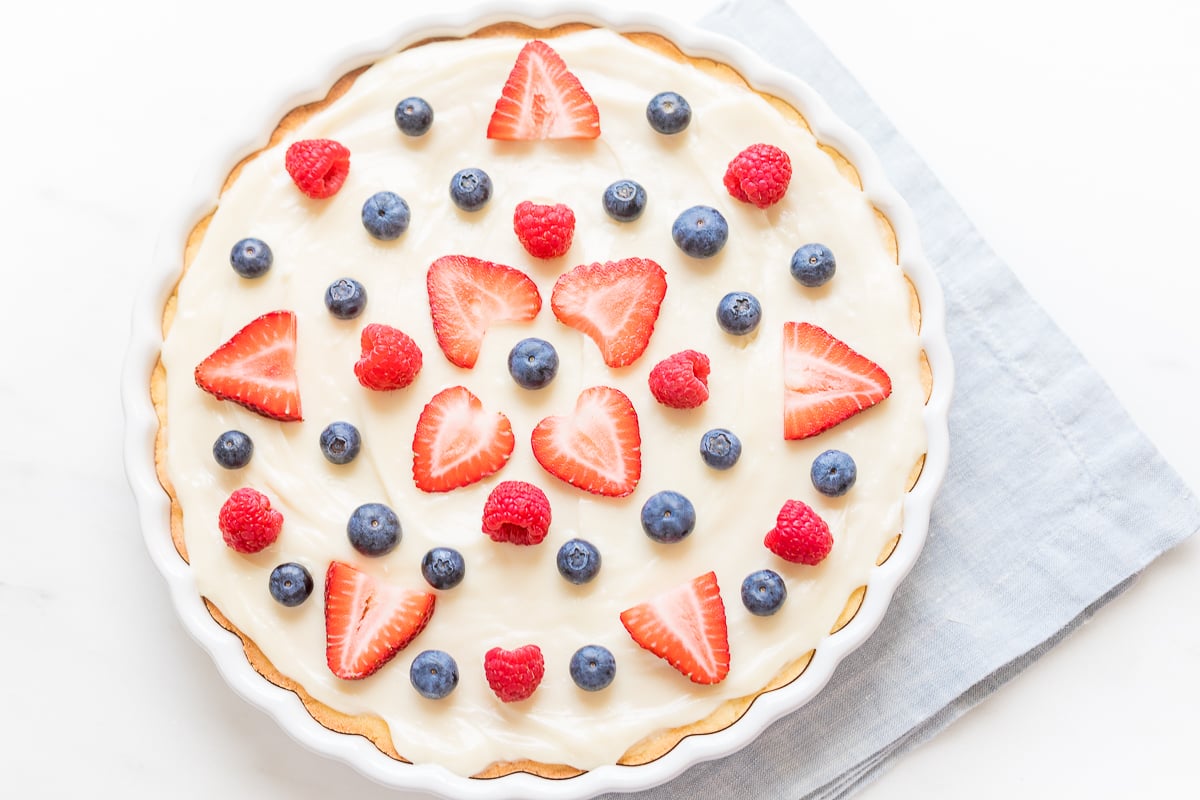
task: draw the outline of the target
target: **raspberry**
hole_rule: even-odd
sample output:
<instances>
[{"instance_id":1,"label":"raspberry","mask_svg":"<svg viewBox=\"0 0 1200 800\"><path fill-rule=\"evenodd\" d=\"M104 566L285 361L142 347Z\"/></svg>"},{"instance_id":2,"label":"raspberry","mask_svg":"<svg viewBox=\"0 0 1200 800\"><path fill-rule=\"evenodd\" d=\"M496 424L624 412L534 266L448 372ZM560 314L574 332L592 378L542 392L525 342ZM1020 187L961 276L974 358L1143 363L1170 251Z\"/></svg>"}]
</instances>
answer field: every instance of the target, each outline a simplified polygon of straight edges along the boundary
<instances>
[{"instance_id":1,"label":"raspberry","mask_svg":"<svg viewBox=\"0 0 1200 800\"><path fill-rule=\"evenodd\" d=\"M524 545L535 545L544 540L551 522L551 511L548 498L542 490L533 484L521 481L505 481L496 485L485 502L482 521L482 531L495 541Z\"/></svg>"},{"instance_id":2,"label":"raspberry","mask_svg":"<svg viewBox=\"0 0 1200 800\"><path fill-rule=\"evenodd\" d=\"M327 139L298 140L288 147L285 157L286 170L302 193L311 198L324 199L332 196L340 190L348 175L350 164L350 151L340 143Z\"/></svg>"},{"instance_id":3,"label":"raspberry","mask_svg":"<svg viewBox=\"0 0 1200 800\"><path fill-rule=\"evenodd\" d=\"M764 545L775 554L787 561L812 566L820 563L829 553L833 545L833 538L827 525L810 506L798 500L787 500L778 515L775 527L764 537Z\"/></svg>"},{"instance_id":4,"label":"raspberry","mask_svg":"<svg viewBox=\"0 0 1200 800\"><path fill-rule=\"evenodd\" d=\"M523 700L531 696L539 685L544 675L544 658L539 646L530 644L510 651L495 646L485 654L484 665L485 675L489 685L498 698L505 703Z\"/></svg>"},{"instance_id":5,"label":"raspberry","mask_svg":"<svg viewBox=\"0 0 1200 800\"><path fill-rule=\"evenodd\" d=\"M751 203L760 208L769 207L782 199L787 190L792 173L790 159L786 152L772 145L764 144L754 144L740 152L729 164L723 181L731 196L741 201Z\"/></svg>"},{"instance_id":6,"label":"raspberry","mask_svg":"<svg viewBox=\"0 0 1200 800\"><path fill-rule=\"evenodd\" d=\"M219 526L225 543L239 553L257 553L273 543L278 538L283 521L282 513L272 509L269 497L254 489L245 487L234 491L222 506L219 513Z\"/></svg>"},{"instance_id":7,"label":"raspberry","mask_svg":"<svg viewBox=\"0 0 1200 800\"><path fill-rule=\"evenodd\" d=\"M707 356L694 350L686 350L675 354L660 362L649 373L649 388L657 401L669 407L683 409L697 407L705 402L709 396L707 378L710 373L710 362Z\"/></svg>"},{"instance_id":8,"label":"raspberry","mask_svg":"<svg viewBox=\"0 0 1200 800\"><path fill-rule=\"evenodd\" d=\"M364 328L361 335L362 355L353 367L360 384L367 388L382 391L405 388L412 383L422 367L422 352L413 339L398 329L378 323L371 323Z\"/></svg>"},{"instance_id":9,"label":"raspberry","mask_svg":"<svg viewBox=\"0 0 1200 800\"><path fill-rule=\"evenodd\" d=\"M521 244L530 255L543 259L550 259L564 255L571 246L575 224L574 212L564 204L548 205L535 204L529 201L524 201L517 205L514 214L514 230Z\"/></svg>"}]
</instances>

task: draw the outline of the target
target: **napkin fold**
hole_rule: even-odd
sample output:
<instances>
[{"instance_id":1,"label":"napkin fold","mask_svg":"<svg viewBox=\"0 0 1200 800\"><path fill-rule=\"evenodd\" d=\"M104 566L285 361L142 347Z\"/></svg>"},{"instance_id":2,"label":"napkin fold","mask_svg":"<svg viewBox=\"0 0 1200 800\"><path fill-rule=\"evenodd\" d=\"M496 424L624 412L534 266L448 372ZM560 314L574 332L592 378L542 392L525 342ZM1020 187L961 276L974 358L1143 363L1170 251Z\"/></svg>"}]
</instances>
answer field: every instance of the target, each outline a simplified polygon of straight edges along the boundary
<instances>
[{"instance_id":1,"label":"napkin fold","mask_svg":"<svg viewBox=\"0 0 1200 800\"><path fill-rule=\"evenodd\" d=\"M636 795L645 798L840 798L852 794L909 749L933 736L1047 651L1128 586L1144 566L1200 528L1200 503L1133 423L1104 382L984 242L962 210L838 60L782 0L732 0L700 23L744 43L771 63L792 72L815 88L842 118L870 142L894 186L915 211L926 255L941 280L946 299L948 339L955 358L956 384L950 420L951 456L947 477L935 503L928 540L916 566L898 590L879 630L840 665L827 687L808 705L770 726L754 743L729 757L700 764L664 786Z\"/></svg>"}]
</instances>

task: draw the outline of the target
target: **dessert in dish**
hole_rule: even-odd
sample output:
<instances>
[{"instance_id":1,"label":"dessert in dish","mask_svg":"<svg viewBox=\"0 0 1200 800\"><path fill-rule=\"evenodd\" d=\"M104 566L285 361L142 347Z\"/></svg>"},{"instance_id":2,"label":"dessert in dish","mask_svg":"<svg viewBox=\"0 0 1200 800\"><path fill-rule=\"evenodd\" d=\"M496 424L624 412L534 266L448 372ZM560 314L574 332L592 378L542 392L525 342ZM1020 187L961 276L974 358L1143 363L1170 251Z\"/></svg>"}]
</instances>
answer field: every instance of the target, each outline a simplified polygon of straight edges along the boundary
<instances>
[{"instance_id":1,"label":"dessert in dish","mask_svg":"<svg viewBox=\"0 0 1200 800\"><path fill-rule=\"evenodd\" d=\"M922 465L930 376L921 351L917 294L898 266L897 242L886 218L869 203L848 160L816 140L795 108L751 89L725 66L683 55L662 37L574 25L545 30L499 24L460 38L422 42L345 76L323 101L289 113L262 149L232 168L215 210L197 223L184 247L184 270L165 308L163 352L151 386L160 424L155 463L171 502L172 536L215 620L242 638L248 659L264 678L297 693L314 719L333 730L366 736L387 756L482 778L522 771L560 779L607 764L639 765L664 755L684 737L733 725L754 698L799 676L824 638L854 615L872 573L903 536L902 504Z\"/></svg>"}]
</instances>

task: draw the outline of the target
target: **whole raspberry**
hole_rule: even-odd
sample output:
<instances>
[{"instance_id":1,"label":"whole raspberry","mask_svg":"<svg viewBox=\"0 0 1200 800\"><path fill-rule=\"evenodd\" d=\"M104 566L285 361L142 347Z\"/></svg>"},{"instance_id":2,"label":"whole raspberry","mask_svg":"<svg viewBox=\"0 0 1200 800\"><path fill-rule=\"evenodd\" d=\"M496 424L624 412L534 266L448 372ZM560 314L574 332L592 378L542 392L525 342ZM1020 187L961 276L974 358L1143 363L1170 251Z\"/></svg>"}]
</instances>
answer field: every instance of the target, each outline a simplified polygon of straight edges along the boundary
<instances>
[{"instance_id":1,"label":"whole raspberry","mask_svg":"<svg viewBox=\"0 0 1200 800\"><path fill-rule=\"evenodd\" d=\"M386 391L404 388L411 384L421 369L423 361L421 350L412 338L398 329L378 323L371 323L364 328L361 335L361 356L354 366L354 372L361 385L369 389Z\"/></svg>"},{"instance_id":2,"label":"whole raspberry","mask_svg":"<svg viewBox=\"0 0 1200 800\"><path fill-rule=\"evenodd\" d=\"M495 541L524 545L535 545L544 540L551 522L551 511L548 498L542 490L533 484L521 481L505 481L496 485L486 500L483 511L482 531Z\"/></svg>"},{"instance_id":3,"label":"whole raspberry","mask_svg":"<svg viewBox=\"0 0 1200 800\"><path fill-rule=\"evenodd\" d=\"M257 553L273 543L278 538L283 521L282 513L272 509L269 497L254 489L245 487L234 491L220 509L218 522L225 543L239 553Z\"/></svg>"},{"instance_id":4,"label":"whole raspberry","mask_svg":"<svg viewBox=\"0 0 1200 800\"><path fill-rule=\"evenodd\" d=\"M731 196L741 201L751 203L760 208L766 208L778 202L786 193L792 173L790 159L786 152L772 145L759 143L749 146L738 154L729 164L724 177L724 183Z\"/></svg>"},{"instance_id":5,"label":"whole raspberry","mask_svg":"<svg viewBox=\"0 0 1200 800\"><path fill-rule=\"evenodd\" d=\"M575 224L574 212L565 204L545 205L536 204L529 201L524 201L517 205L514 214L514 230L522 245L529 254L537 258L546 259L556 258L565 254L571 246Z\"/></svg>"},{"instance_id":6,"label":"whole raspberry","mask_svg":"<svg viewBox=\"0 0 1200 800\"><path fill-rule=\"evenodd\" d=\"M350 166L350 151L343 145L333 140L323 139L298 140L288 147L285 157L285 168L301 192L313 199L325 199L337 193L345 182Z\"/></svg>"},{"instance_id":7,"label":"whole raspberry","mask_svg":"<svg viewBox=\"0 0 1200 800\"><path fill-rule=\"evenodd\" d=\"M511 650L494 647L485 653L484 662L485 676L490 687L500 700L506 703L527 699L535 692L544 675L544 658L539 646L530 644Z\"/></svg>"},{"instance_id":8,"label":"whole raspberry","mask_svg":"<svg viewBox=\"0 0 1200 800\"><path fill-rule=\"evenodd\" d=\"M810 506L798 500L787 500L778 515L775 527L764 537L764 545L775 554L787 561L813 566L824 560L833 547L833 538L827 525Z\"/></svg>"},{"instance_id":9,"label":"whole raspberry","mask_svg":"<svg viewBox=\"0 0 1200 800\"><path fill-rule=\"evenodd\" d=\"M649 385L651 392L657 401L669 407L682 409L698 407L709 398L707 379L710 373L710 362L707 356L694 350L685 350L668 357L654 366L649 375Z\"/></svg>"}]
</instances>

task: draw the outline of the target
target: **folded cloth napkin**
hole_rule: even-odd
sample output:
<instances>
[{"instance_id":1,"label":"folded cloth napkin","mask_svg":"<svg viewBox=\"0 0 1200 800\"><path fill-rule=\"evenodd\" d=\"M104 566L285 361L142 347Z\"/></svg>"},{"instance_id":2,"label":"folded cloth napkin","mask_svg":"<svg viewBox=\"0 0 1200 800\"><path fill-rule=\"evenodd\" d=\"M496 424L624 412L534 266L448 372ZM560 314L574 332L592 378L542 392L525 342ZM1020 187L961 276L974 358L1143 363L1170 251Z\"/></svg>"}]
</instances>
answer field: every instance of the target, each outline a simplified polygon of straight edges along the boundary
<instances>
[{"instance_id":1,"label":"folded cloth napkin","mask_svg":"<svg viewBox=\"0 0 1200 800\"><path fill-rule=\"evenodd\" d=\"M668 784L637 796L648 798L833 798L849 796L909 749L933 736L1041 655L1129 585L1144 565L1200 528L1200 504L1132 422L1105 384L986 244L951 197L841 64L782 0L732 0L701 23L730 36L812 85L840 116L871 143L895 187L915 211L925 252L940 277L946 297L948 334L956 369L949 470L935 505L927 544L876 633L840 665L827 687L808 705L770 726L753 744L728 757L696 766ZM1143 477L1132 490L1125 478L1131 474Z\"/></svg>"}]
</instances>

